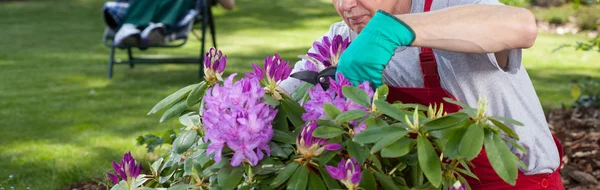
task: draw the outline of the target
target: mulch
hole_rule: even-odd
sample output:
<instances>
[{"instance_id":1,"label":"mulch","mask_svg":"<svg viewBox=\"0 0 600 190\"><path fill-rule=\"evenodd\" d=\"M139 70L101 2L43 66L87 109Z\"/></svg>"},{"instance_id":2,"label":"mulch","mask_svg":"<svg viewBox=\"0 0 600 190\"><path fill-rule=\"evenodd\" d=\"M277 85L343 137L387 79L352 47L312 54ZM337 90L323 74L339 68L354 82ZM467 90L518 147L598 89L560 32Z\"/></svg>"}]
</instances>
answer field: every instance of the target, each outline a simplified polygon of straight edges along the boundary
<instances>
[{"instance_id":1,"label":"mulch","mask_svg":"<svg viewBox=\"0 0 600 190\"><path fill-rule=\"evenodd\" d=\"M600 189L600 153L597 151L600 151L600 109L596 108L576 108L568 109L562 108L550 111L547 117L550 127L553 132L562 143L565 153L563 160L563 168L561 175L566 189L576 190L591 189Z\"/></svg>"}]
</instances>

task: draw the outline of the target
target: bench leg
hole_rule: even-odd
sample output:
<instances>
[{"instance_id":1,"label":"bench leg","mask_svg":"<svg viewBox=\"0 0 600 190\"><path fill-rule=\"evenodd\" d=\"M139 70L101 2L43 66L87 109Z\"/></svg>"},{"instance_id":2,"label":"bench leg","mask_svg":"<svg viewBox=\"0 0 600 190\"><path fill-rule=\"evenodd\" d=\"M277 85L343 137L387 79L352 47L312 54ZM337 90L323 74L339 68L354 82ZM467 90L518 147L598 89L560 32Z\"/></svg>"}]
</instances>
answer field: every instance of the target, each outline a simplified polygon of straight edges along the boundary
<instances>
[{"instance_id":1,"label":"bench leg","mask_svg":"<svg viewBox=\"0 0 600 190\"><path fill-rule=\"evenodd\" d=\"M111 79L113 74L114 57L115 52L115 48L113 45L110 50L109 60L108 69L108 79Z\"/></svg>"},{"instance_id":2,"label":"bench leg","mask_svg":"<svg viewBox=\"0 0 600 190\"><path fill-rule=\"evenodd\" d=\"M128 56L129 64L130 68L134 68L134 64L133 59L134 59L132 53L131 47L129 47L128 50Z\"/></svg>"},{"instance_id":3,"label":"bench leg","mask_svg":"<svg viewBox=\"0 0 600 190\"><path fill-rule=\"evenodd\" d=\"M204 59L205 47L206 37L206 32L207 22L209 22L209 20L208 16L210 15L209 10L210 12L210 8L206 8L207 5L205 0L205 6L202 17L202 36L201 43L200 58L201 62L199 64L199 79L202 80L203 80L204 76L204 71L203 73L204 67L204 63L203 65Z\"/></svg>"},{"instance_id":4,"label":"bench leg","mask_svg":"<svg viewBox=\"0 0 600 190\"><path fill-rule=\"evenodd\" d=\"M213 47L217 48L215 26L214 19L211 8L209 8L209 24L211 32L211 35L213 43Z\"/></svg>"}]
</instances>

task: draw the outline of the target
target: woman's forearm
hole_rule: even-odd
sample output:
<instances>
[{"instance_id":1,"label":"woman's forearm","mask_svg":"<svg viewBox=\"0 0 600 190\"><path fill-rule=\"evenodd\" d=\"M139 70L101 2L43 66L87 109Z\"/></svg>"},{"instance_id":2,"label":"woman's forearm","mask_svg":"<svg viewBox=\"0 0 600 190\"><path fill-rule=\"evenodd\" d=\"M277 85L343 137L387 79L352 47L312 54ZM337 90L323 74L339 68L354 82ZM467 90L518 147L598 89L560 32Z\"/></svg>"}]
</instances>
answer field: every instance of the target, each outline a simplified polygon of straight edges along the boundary
<instances>
[{"instance_id":1,"label":"woman's forearm","mask_svg":"<svg viewBox=\"0 0 600 190\"><path fill-rule=\"evenodd\" d=\"M408 24L415 32L416 36L412 46L435 48L450 51L470 53L494 53L516 48L528 48L533 45L537 36L537 28L533 14L526 9L507 6L483 5L465 5L424 13L395 15L401 20Z\"/></svg>"}]
</instances>

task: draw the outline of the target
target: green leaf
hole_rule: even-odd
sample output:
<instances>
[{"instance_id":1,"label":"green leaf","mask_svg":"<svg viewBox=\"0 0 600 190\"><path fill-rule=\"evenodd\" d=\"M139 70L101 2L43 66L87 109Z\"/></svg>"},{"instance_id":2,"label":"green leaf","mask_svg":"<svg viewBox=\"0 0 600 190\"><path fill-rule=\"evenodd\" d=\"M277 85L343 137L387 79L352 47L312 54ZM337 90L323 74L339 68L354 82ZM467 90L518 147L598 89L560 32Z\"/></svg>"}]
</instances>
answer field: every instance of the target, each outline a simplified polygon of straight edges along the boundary
<instances>
[{"instance_id":1,"label":"green leaf","mask_svg":"<svg viewBox=\"0 0 600 190\"><path fill-rule=\"evenodd\" d=\"M262 97L264 98L264 102L268 105L274 106L278 106L280 104L279 100L275 99L275 98L268 94L266 94Z\"/></svg>"},{"instance_id":2,"label":"green leaf","mask_svg":"<svg viewBox=\"0 0 600 190\"><path fill-rule=\"evenodd\" d=\"M342 123L358 119L366 115L367 113L366 111L360 110L353 110L345 112L344 112L340 114L335 118L335 122L338 123Z\"/></svg>"},{"instance_id":3,"label":"green leaf","mask_svg":"<svg viewBox=\"0 0 600 190\"><path fill-rule=\"evenodd\" d=\"M186 190L191 188L195 186L193 186L188 184L178 184L180 185L176 185L168 188L167 190Z\"/></svg>"},{"instance_id":4,"label":"green leaf","mask_svg":"<svg viewBox=\"0 0 600 190\"><path fill-rule=\"evenodd\" d=\"M181 136L177 137L173 143L173 148L176 152L177 154L181 154L187 151L192 145L196 140L197 136L197 131L193 130L189 130L182 134Z\"/></svg>"},{"instance_id":5,"label":"green leaf","mask_svg":"<svg viewBox=\"0 0 600 190\"><path fill-rule=\"evenodd\" d=\"M527 165L516 156L517 155L511 154L514 160L518 165L519 166L525 170L529 169L528 168Z\"/></svg>"},{"instance_id":6,"label":"green leaf","mask_svg":"<svg viewBox=\"0 0 600 190\"><path fill-rule=\"evenodd\" d=\"M458 112L467 114L472 118L476 118L477 116L477 110L473 108L464 108L462 109Z\"/></svg>"},{"instance_id":7,"label":"green leaf","mask_svg":"<svg viewBox=\"0 0 600 190\"><path fill-rule=\"evenodd\" d=\"M187 108L187 102L182 100L174 105L166 111L165 112L161 117L159 122L161 123L176 116L178 116L182 114Z\"/></svg>"},{"instance_id":8,"label":"green leaf","mask_svg":"<svg viewBox=\"0 0 600 190\"><path fill-rule=\"evenodd\" d=\"M317 125L320 126L335 126L338 125L333 122L328 120L319 119L318 121L317 119Z\"/></svg>"},{"instance_id":9,"label":"green leaf","mask_svg":"<svg viewBox=\"0 0 600 190\"><path fill-rule=\"evenodd\" d=\"M342 189L342 188L337 180L333 179L326 170L323 165L319 166L319 172L324 181L328 188L329 189Z\"/></svg>"},{"instance_id":10,"label":"green leaf","mask_svg":"<svg viewBox=\"0 0 600 190\"><path fill-rule=\"evenodd\" d=\"M273 156L283 158L287 158L289 155L286 154L283 150L277 143L273 142L269 142L269 145L272 157Z\"/></svg>"},{"instance_id":11,"label":"green leaf","mask_svg":"<svg viewBox=\"0 0 600 190\"><path fill-rule=\"evenodd\" d=\"M320 176L313 172L309 172L309 178L310 183L308 183L308 189L311 190L322 190L327 189L327 188L323 180Z\"/></svg>"},{"instance_id":12,"label":"green leaf","mask_svg":"<svg viewBox=\"0 0 600 190\"><path fill-rule=\"evenodd\" d=\"M162 163L164 159L164 158L161 157L153 163L152 164L150 168L152 172L153 176L154 175L161 173L161 171L159 170Z\"/></svg>"},{"instance_id":13,"label":"green leaf","mask_svg":"<svg viewBox=\"0 0 600 190\"><path fill-rule=\"evenodd\" d=\"M296 128L301 128L305 123L302 119L302 115L305 111L303 107L302 107L296 102L290 99L286 96L285 95L283 99L281 102L282 107L286 114L288 118Z\"/></svg>"},{"instance_id":14,"label":"green leaf","mask_svg":"<svg viewBox=\"0 0 600 190\"><path fill-rule=\"evenodd\" d=\"M478 124L474 124L469 126L460 143L458 151L460 155L468 160L472 160L474 158L480 153L483 146L484 132L484 128L482 125Z\"/></svg>"},{"instance_id":15,"label":"green leaf","mask_svg":"<svg viewBox=\"0 0 600 190\"><path fill-rule=\"evenodd\" d=\"M415 141L411 139L403 138L392 144L382 149L381 154L382 157L387 158L395 158L403 156L409 153L412 148L414 147Z\"/></svg>"},{"instance_id":16,"label":"green leaf","mask_svg":"<svg viewBox=\"0 0 600 190\"><path fill-rule=\"evenodd\" d=\"M485 132L484 144L487 156L493 168L500 177L506 182L512 185L516 183L518 172L516 164L511 157L512 153L508 147L504 142L500 136L486 129Z\"/></svg>"},{"instance_id":17,"label":"green leaf","mask_svg":"<svg viewBox=\"0 0 600 190\"><path fill-rule=\"evenodd\" d=\"M401 110L406 113L404 109L408 109L412 111L416 108L419 111L428 111L428 107L418 104L403 104L405 103L399 104L397 103L392 105L398 109L402 109ZM413 112L408 112L411 113Z\"/></svg>"},{"instance_id":18,"label":"green leaf","mask_svg":"<svg viewBox=\"0 0 600 190\"><path fill-rule=\"evenodd\" d=\"M527 150L521 145L519 143L512 140L507 140L505 139L506 142L508 142L514 147L520 150L521 152L526 153L527 153Z\"/></svg>"},{"instance_id":19,"label":"green leaf","mask_svg":"<svg viewBox=\"0 0 600 190\"><path fill-rule=\"evenodd\" d=\"M263 175L270 174L286 166L279 160L274 160L269 157L265 157L264 159L259 162L259 164L253 167L252 172L255 175Z\"/></svg>"},{"instance_id":20,"label":"green leaf","mask_svg":"<svg viewBox=\"0 0 600 190\"><path fill-rule=\"evenodd\" d=\"M292 176L292 175L300 165L296 162L292 162L285 166L284 168L276 177L271 183L270 187L276 188L280 186Z\"/></svg>"},{"instance_id":21,"label":"green leaf","mask_svg":"<svg viewBox=\"0 0 600 190\"><path fill-rule=\"evenodd\" d=\"M519 140L519 138L517 134L508 126L501 122L497 120L492 118L488 118L494 125L500 129L506 134L510 137L516 140Z\"/></svg>"},{"instance_id":22,"label":"green leaf","mask_svg":"<svg viewBox=\"0 0 600 190\"><path fill-rule=\"evenodd\" d=\"M382 85L376 89L374 97L375 100L386 100L389 92L389 88L386 84Z\"/></svg>"},{"instance_id":23,"label":"green leaf","mask_svg":"<svg viewBox=\"0 0 600 190\"><path fill-rule=\"evenodd\" d=\"M288 181L287 189L294 190L305 190L308 184L308 176L309 170L304 166L300 166L294 173L290 179L289 183Z\"/></svg>"},{"instance_id":24,"label":"green leaf","mask_svg":"<svg viewBox=\"0 0 600 190\"><path fill-rule=\"evenodd\" d=\"M231 166L230 164L226 164L224 167L219 170L218 175L218 182L220 187L225 190L232 189L234 189L239 184L242 179L244 173L244 169L243 166L235 167Z\"/></svg>"},{"instance_id":25,"label":"green leaf","mask_svg":"<svg viewBox=\"0 0 600 190\"><path fill-rule=\"evenodd\" d=\"M407 131L405 129L397 127L388 126L386 127L381 127L367 128L367 130L363 131L355 136L353 139L354 142L363 143L361 144L373 143L383 138L388 134L395 132Z\"/></svg>"},{"instance_id":26,"label":"green leaf","mask_svg":"<svg viewBox=\"0 0 600 190\"><path fill-rule=\"evenodd\" d=\"M385 127L390 125L382 119L380 118L374 118L370 117L366 122L367 129L372 128L381 127Z\"/></svg>"},{"instance_id":27,"label":"green leaf","mask_svg":"<svg viewBox=\"0 0 600 190\"><path fill-rule=\"evenodd\" d=\"M377 109L381 111L386 115L395 119L399 121L404 121L404 120L406 114L402 113L400 109L396 108L390 104L383 100L375 100L374 103Z\"/></svg>"},{"instance_id":28,"label":"green leaf","mask_svg":"<svg viewBox=\"0 0 600 190\"><path fill-rule=\"evenodd\" d=\"M375 144L372 148L370 152L372 154L373 154L388 146L397 141L408 134L408 131L405 130L401 128L393 128L396 130L389 133L383 134L385 136Z\"/></svg>"},{"instance_id":29,"label":"green leaf","mask_svg":"<svg viewBox=\"0 0 600 190\"><path fill-rule=\"evenodd\" d=\"M340 113L341 115L341 111L336 107L331 104L327 104L327 103L323 105L324 107L324 109L328 116L332 118L336 118Z\"/></svg>"},{"instance_id":30,"label":"green leaf","mask_svg":"<svg viewBox=\"0 0 600 190\"><path fill-rule=\"evenodd\" d=\"M198 103L204 94L207 88L206 82L204 81L202 81L191 91L187 98L186 103L187 101L187 106L191 108L192 107L197 103Z\"/></svg>"},{"instance_id":31,"label":"green leaf","mask_svg":"<svg viewBox=\"0 0 600 190\"><path fill-rule=\"evenodd\" d=\"M277 108L278 111L276 116L273 122L273 129L277 129L283 131L289 131L289 127L288 122L286 115L286 113L283 109L281 105L277 106Z\"/></svg>"},{"instance_id":32,"label":"green leaf","mask_svg":"<svg viewBox=\"0 0 600 190\"><path fill-rule=\"evenodd\" d=\"M163 168L161 173L160 174L159 179L159 183L164 183L170 179L177 170L179 168L179 164L177 163L174 164L174 165ZM166 163L165 165L167 165Z\"/></svg>"},{"instance_id":33,"label":"green leaf","mask_svg":"<svg viewBox=\"0 0 600 190\"><path fill-rule=\"evenodd\" d=\"M127 190L127 184L123 179L119 184L115 184L110 190Z\"/></svg>"},{"instance_id":34,"label":"green leaf","mask_svg":"<svg viewBox=\"0 0 600 190\"><path fill-rule=\"evenodd\" d=\"M520 122L510 118L495 116L489 116L488 118L495 120L500 121L506 122L517 126L524 126L524 124Z\"/></svg>"},{"instance_id":35,"label":"green leaf","mask_svg":"<svg viewBox=\"0 0 600 190\"><path fill-rule=\"evenodd\" d=\"M184 98L191 90L195 88L198 84L194 84L185 87L168 96L156 104L150 111L147 115L151 115L167 107L168 106L173 104Z\"/></svg>"},{"instance_id":36,"label":"green leaf","mask_svg":"<svg viewBox=\"0 0 600 190\"><path fill-rule=\"evenodd\" d=\"M145 177L147 176L145 174L141 174L133 180L133 186L129 187L134 189L135 189L135 188L140 186L145 183L145 182L149 180L150 179Z\"/></svg>"},{"instance_id":37,"label":"green leaf","mask_svg":"<svg viewBox=\"0 0 600 190\"><path fill-rule=\"evenodd\" d=\"M450 133L448 136L444 136L444 138L448 138L445 145L444 150L444 155L451 159L457 159L457 156L459 156L459 148L462 140L467 130L467 129L466 125L465 127L461 127L452 129L449 129L455 131Z\"/></svg>"},{"instance_id":38,"label":"green leaf","mask_svg":"<svg viewBox=\"0 0 600 190\"><path fill-rule=\"evenodd\" d=\"M341 152L341 150L337 150L339 151L326 151L318 157L319 162L321 165L325 165L326 164L333 158Z\"/></svg>"},{"instance_id":39,"label":"green leaf","mask_svg":"<svg viewBox=\"0 0 600 190\"><path fill-rule=\"evenodd\" d=\"M358 162L362 164L366 159L368 157L369 153L368 149L367 149L359 144L355 142L351 141L347 141L347 148L348 154L352 157L356 158Z\"/></svg>"},{"instance_id":40,"label":"green leaf","mask_svg":"<svg viewBox=\"0 0 600 190\"><path fill-rule=\"evenodd\" d=\"M423 171L424 174L434 187L439 187L442 180L441 163L437 154L434 148L431 143L426 137L422 136L417 136L417 149L419 165Z\"/></svg>"},{"instance_id":41,"label":"green leaf","mask_svg":"<svg viewBox=\"0 0 600 190\"><path fill-rule=\"evenodd\" d=\"M291 132L287 132L275 129L273 130L274 134L272 138L273 141L275 141L290 144L295 144L296 142L296 137L291 134Z\"/></svg>"},{"instance_id":42,"label":"green leaf","mask_svg":"<svg viewBox=\"0 0 600 190\"><path fill-rule=\"evenodd\" d=\"M184 172L183 176L187 176L193 174L193 163L194 159L188 157L188 158L185 159L184 164Z\"/></svg>"},{"instance_id":43,"label":"green leaf","mask_svg":"<svg viewBox=\"0 0 600 190\"><path fill-rule=\"evenodd\" d=\"M171 146L176 137L176 134L174 130L172 129L167 130L163 135L162 138L163 139L165 144L171 144Z\"/></svg>"},{"instance_id":44,"label":"green leaf","mask_svg":"<svg viewBox=\"0 0 600 190\"><path fill-rule=\"evenodd\" d=\"M443 98L443 100L445 100L447 102L457 105L461 106L463 109L466 108L470 108L467 104L457 101L454 100L450 98Z\"/></svg>"},{"instance_id":45,"label":"green leaf","mask_svg":"<svg viewBox=\"0 0 600 190\"><path fill-rule=\"evenodd\" d=\"M368 190L372 190L377 189L377 183L374 176L370 171L365 169L365 170L362 171L362 178L359 184L359 187Z\"/></svg>"},{"instance_id":46,"label":"green leaf","mask_svg":"<svg viewBox=\"0 0 600 190\"><path fill-rule=\"evenodd\" d=\"M137 141L137 145L144 145L145 143L147 150L147 152L154 152L154 149L159 146L161 146L164 142L164 140L155 135L151 134L149 134L144 136L140 136L135 140Z\"/></svg>"},{"instance_id":47,"label":"green leaf","mask_svg":"<svg viewBox=\"0 0 600 190\"><path fill-rule=\"evenodd\" d=\"M479 178L473 173L469 170L466 170L458 167L456 168L455 169L455 170L472 178L479 180Z\"/></svg>"},{"instance_id":48,"label":"green leaf","mask_svg":"<svg viewBox=\"0 0 600 190\"><path fill-rule=\"evenodd\" d=\"M187 127L192 127L199 126L201 122L200 116L195 112L189 112L184 114L179 117L179 120L181 124L186 126Z\"/></svg>"},{"instance_id":49,"label":"green leaf","mask_svg":"<svg viewBox=\"0 0 600 190\"><path fill-rule=\"evenodd\" d=\"M378 157L375 155L371 155L370 158L371 162L372 160L372 165L376 167L377 169L382 170L382 164Z\"/></svg>"},{"instance_id":50,"label":"green leaf","mask_svg":"<svg viewBox=\"0 0 600 190\"><path fill-rule=\"evenodd\" d=\"M292 95L292 99L296 101L297 102L301 100L307 93L308 89L314 86L313 84L307 82L303 82L297 87Z\"/></svg>"},{"instance_id":51,"label":"green leaf","mask_svg":"<svg viewBox=\"0 0 600 190\"><path fill-rule=\"evenodd\" d=\"M457 113L449 114L439 118L431 120L423 124L423 129L428 131L432 131L445 129L451 127L457 126L457 124L464 121L464 120L468 120L470 118L468 114L458 112Z\"/></svg>"},{"instance_id":52,"label":"green leaf","mask_svg":"<svg viewBox=\"0 0 600 190\"><path fill-rule=\"evenodd\" d=\"M318 126L314 131L312 135L315 137L324 139L328 139L336 137L341 135L345 132L343 130L337 127L322 126Z\"/></svg>"},{"instance_id":53,"label":"green leaf","mask_svg":"<svg viewBox=\"0 0 600 190\"><path fill-rule=\"evenodd\" d=\"M371 101L367 93L365 92L361 89L357 87L351 86L345 86L343 87L342 88L342 92L345 97L362 106L368 108L370 108Z\"/></svg>"},{"instance_id":54,"label":"green leaf","mask_svg":"<svg viewBox=\"0 0 600 190\"><path fill-rule=\"evenodd\" d=\"M382 185L383 189L390 190L399 190L401 189L400 186L395 183L390 176L387 175L379 172L375 172L375 177L378 179L380 184Z\"/></svg>"}]
</instances>

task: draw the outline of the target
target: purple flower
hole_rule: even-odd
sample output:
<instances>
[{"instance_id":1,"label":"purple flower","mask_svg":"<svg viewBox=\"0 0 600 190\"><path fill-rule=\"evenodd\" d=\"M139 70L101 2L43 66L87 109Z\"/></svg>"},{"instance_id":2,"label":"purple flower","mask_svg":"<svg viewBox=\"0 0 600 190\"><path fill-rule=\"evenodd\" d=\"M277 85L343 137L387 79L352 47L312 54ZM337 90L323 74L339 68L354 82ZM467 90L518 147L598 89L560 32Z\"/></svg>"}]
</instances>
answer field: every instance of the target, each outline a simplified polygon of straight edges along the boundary
<instances>
[{"instance_id":1,"label":"purple flower","mask_svg":"<svg viewBox=\"0 0 600 190\"><path fill-rule=\"evenodd\" d=\"M297 149L300 154L305 156L306 158L310 158L314 156L317 156L321 154L326 150L331 151L335 151L341 149L342 147L341 145L336 143L326 144L328 141L328 139L323 139L315 137L312 135L315 129L318 127L317 122L311 121L304 126L296 141Z\"/></svg>"},{"instance_id":2,"label":"purple flower","mask_svg":"<svg viewBox=\"0 0 600 190\"><path fill-rule=\"evenodd\" d=\"M117 184L121 181L119 179L127 180L128 184L131 180L136 178L139 176L141 168L141 164L136 164L136 160L132 157L130 152L126 152L128 153L125 153L120 163L116 163L114 160L112 163L113 167L115 171L116 175L111 173L107 173L108 177L110 178L113 183Z\"/></svg>"},{"instance_id":3,"label":"purple flower","mask_svg":"<svg viewBox=\"0 0 600 190\"><path fill-rule=\"evenodd\" d=\"M207 81L211 81L222 80L221 76L222 76L223 73L226 66L227 58L227 56L223 55L221 51L214 48L210 48L208 52L205 53L204 60L204 68L205 78Z\"/></svg>"},{"instance_id":4,"label":"purple flower","mask_svg":"<svg viewBox=\"0 0 600 190\"><path fill-rule=\"evenodd\" d=\"M324 36L320 43L318 40L313 43L313 48L317 53L307 53L308 56L321 63L314 63L318 65L316 66L313 64L306 64L306 69L311 70L315 68L319 68L318 70L322 70L325 68L333 66L337 66L337 63L340 57L343 52L350 44L349 37L344 38L340 35L335 35L331 40L328 36Z\"/></svg>"},{"instance_id":5,"label":"purple flower","mask_svg":"<svg viewBox=\"0 0 600 190\"><path fill-rule=\"evenodd\" d=\"M288 78L292 71L288 61L281 59L279 54L274 54L274 56L269 56L264 59L264 67L262 68L253 63L252 65L254 72L248 73L248 77L254 78L258 78L259 80L266 79L267 84L272 84L276 85L279 82Z\"/></svg>"},{"instance_id":6,"label":"purple flower","mask_svg":"<svg viewBox=\"0 0 600 190\"><path fill-rule=\"evenodd\" d=\"M362 106L344 97L342 91L343 87L352 85L340 72L336 76L337 80L330 79L330 89L324 90L319 84L307 90L310 98L303 106L306 111L302 116L302 119L307 122L319 119L326 114L326 113L323 107L324 104L331 104L336 107L341 111L344 112L352 110L362 110L367 111L371 108ZM366 125L364 123L357 126L359 120L351 121L350 122L354 127L354 134L357 134L366 129ZM365 82L357 86L364 91L372 98L374 94L374 92L367 82Z\"/></svg>"},{"instance_id":7,"label":"purple flower","mask_svg":"<svg viewBox=\"0 0 600 190\"><path fill-rule=\"evenodd\" d=\"M232 166L237 166L246 161L252 165L256 165L265 155L270 155L270 151L268 143L273 136L272 122L278 112L275 108L264 103L263 98L265 91L260 85L258 79L246 77L234 83L233 80L235 73L224 80L223 86L217 85L207 90L206 94L204 97L205 105L200 109L203 114L202 122L206 131L205 136L205 140L210 141L207 151L209 155L214 153L214 160L220 163L222 149L226 146L235 152L231 162Z\"/></svg>"},{"instance_id":8,"label":"purple flower","mask_svg":"<svg viewBox=\"0 0 600 190\"><path fill-rule=\"evenodd\" d=\"M448 188L448 190L466 190L466 185L461 183L458 179L453 185L453 186Z\"/></svg>"},{"instance_id":9,"label":"purple flower","mask_svg":"<svg viewBox=\"0 0 600 190\"><path fill-rule=\"evenodd\" d=\"M357 162L355 158L350 158L349 160L343 159L339 162L337 168L332 166L325 166L327 171L331 177L340 181L349 189L354 190L352 189L357 189L359 183L360 183L362 175L361 165Z\"/></svg>"}]
</instances>

